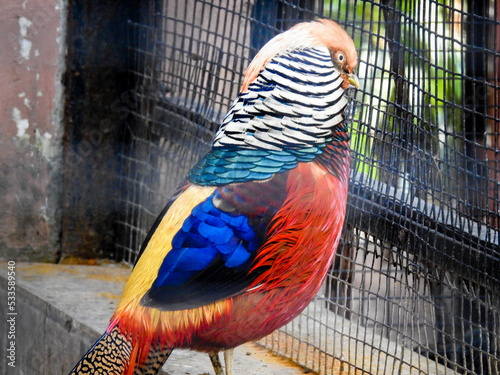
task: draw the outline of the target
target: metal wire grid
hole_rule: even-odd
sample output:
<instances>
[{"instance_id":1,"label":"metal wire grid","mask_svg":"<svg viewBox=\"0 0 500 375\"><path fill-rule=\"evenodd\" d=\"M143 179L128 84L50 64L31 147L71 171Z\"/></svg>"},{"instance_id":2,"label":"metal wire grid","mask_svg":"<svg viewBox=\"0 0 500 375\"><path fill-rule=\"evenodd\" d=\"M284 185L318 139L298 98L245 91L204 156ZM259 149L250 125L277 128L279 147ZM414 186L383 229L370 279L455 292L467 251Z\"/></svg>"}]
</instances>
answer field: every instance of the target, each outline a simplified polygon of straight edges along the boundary
<instances>
[{"instance_id":1,"label":"metal wire grid","mask_svg":"<svg viewBox=\"0 0 500 375\"><path fill-rule=\"evenodd\" d=\"M335 263L324 289L301 317L261 342L265 346L317 372L326 374L349 373L437 373L496 374L500 372L500 278L495 271L499 264L498 235L499 183L497 89L498 66L497 15L486 6L482 16L471 17L473 3L424 1L418 2L329 1L321 4L308 1L192 1L162 3L148 24L130 24L130 35L141 35L141 44L129 44L140 69L134 73L138 83L134 95L133 119L123 153L123 204L128 212L118 224L122 231L119 245L126 261L132 264L148 229L190 167L207 151L213 132L238 91L243 72L252 55L275 33L301 20L325 15L341 22L354 37L360 57L358 72L363 84L351 109L353 162L347 224ZM487 41L477 38L479 21L491 34ZM473 64L483 63L482 76L470 69L471 52ZM480 85L487 93L477 93Z\"/></svg>"}]
</instances>

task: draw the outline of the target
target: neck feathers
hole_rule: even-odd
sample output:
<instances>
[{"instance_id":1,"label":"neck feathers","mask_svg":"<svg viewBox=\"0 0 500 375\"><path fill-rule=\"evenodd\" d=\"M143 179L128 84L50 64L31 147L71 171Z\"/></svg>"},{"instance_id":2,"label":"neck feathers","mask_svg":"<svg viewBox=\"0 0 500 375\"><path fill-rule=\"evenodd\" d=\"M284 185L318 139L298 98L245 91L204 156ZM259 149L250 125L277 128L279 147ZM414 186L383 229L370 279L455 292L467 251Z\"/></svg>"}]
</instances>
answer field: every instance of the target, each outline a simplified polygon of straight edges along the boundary
<instances>
[{"instance_id":1,"label":"neck feathers","mask_svg":"<svg viewBox=\"0 0 500 375\"><path fill-rule=\"evenodd\" d=\"M343 81L338 71L333 65L329 51L325 46L294 51L282 56L275 57L249 86L245 92L241 93L225 118L215 138L214 147L236 147L244 149L256 149L275 150L298 149L310 147L321 147L326 144L333 134L333 128L342 121L342 113L347 103L342 86Z\"/></svg>"}]
</instances>

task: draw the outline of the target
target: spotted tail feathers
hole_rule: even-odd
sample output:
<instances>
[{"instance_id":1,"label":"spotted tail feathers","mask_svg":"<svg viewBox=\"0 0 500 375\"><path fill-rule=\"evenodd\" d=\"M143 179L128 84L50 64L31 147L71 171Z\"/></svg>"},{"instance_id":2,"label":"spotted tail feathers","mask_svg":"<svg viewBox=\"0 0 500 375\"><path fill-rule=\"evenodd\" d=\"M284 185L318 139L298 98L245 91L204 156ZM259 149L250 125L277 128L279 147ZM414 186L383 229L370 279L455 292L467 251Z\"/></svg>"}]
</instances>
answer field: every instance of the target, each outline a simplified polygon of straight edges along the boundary
<instances>
[{"instance_id":1,"label":"spotted tail feathers","mask_svg":"<svg viewBox=\"0 0 500 375\"><path fill-rule=\"evenodd\" d=\"M133 353L131 341L129 338L120 332L117 325L112 330L101 336L77 364L68 375L93 375L98 374L121 375L152 375L157 374L170 355L171 351L169 348L162 349L157 348L152 344L144 364L140 366L136 366L136 354ZM134 364L131 368L128 364Z\"/></svg>"}]
</instances>

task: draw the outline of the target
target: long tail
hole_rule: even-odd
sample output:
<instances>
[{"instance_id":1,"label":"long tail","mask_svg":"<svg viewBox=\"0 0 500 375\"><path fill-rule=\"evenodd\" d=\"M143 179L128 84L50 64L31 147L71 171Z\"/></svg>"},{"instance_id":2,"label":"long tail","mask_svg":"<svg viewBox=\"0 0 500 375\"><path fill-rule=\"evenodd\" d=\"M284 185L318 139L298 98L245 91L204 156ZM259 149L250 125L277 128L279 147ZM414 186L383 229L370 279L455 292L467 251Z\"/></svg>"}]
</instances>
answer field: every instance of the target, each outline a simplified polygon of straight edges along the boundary
<instances>
[{"instance_id":1,"label":"long tail","mask_svg":"<svg viewBox=\"0 0 500 375\"><path fill-rule=\"evenodd\" d=\"M68 375L90 375L99 374L122 375L156 375L168 358L172 350L167 348L163 349L156 348L155 345L151 345L145 362L140 366L136 364L136 351L132 351L132 345L129 339L119 331L119 329L116 325L111 331L103 334L76 365Z\"/></svg>"}]
</instances>

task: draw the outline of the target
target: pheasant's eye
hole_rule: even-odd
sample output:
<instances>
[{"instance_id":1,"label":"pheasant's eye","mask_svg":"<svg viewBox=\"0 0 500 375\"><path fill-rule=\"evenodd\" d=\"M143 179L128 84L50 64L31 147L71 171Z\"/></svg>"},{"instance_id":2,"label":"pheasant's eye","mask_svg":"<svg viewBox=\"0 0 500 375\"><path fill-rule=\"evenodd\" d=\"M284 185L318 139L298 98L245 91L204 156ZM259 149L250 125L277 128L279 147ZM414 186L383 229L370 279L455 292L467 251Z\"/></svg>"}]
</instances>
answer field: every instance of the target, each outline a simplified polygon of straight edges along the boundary
<instances>
[{"instance_id":1,"label":"pheasant's eye","mask_svg":"<svg viewBox=\"0 0 500 375\"><path fill-rule=\"evenodd\" d=\"M340 53L338 53L337 56L337 60L341 63L343 63L344 59L345 59L344 54Z\"/></svg>"}]
</instances>

